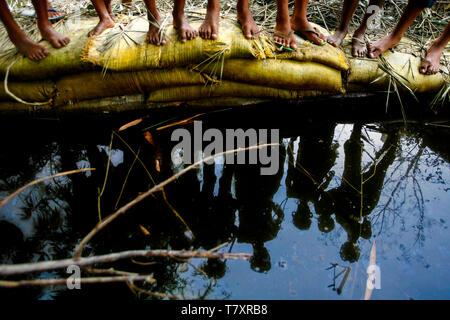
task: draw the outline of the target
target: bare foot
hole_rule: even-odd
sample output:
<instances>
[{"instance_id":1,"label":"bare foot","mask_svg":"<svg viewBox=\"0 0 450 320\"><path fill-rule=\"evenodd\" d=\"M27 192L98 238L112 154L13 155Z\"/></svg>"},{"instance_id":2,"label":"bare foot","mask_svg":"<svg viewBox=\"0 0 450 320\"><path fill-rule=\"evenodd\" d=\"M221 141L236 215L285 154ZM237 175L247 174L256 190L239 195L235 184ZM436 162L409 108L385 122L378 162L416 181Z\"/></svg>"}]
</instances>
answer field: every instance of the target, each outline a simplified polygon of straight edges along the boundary
<instances>
[{"instance_id":1,"label":"bare foot","mask_svg":"<svg viewBox=\"0 0 450 320\"><path fill-rule=\"evenodd\" d=\"M285 24L277 24L276 25L274 29L274 41L281 44L286 47L289 47L293 49L297 49L297 46L293 30L291 28L289 23Z\"/></svg>"},{"instance_id":2,"label":"bare foot","mask_svg":"<svg viewBox=\"0 0 450 320\"><path fill-rule=\"evenodd\" d=\"M159 22L158 20L157 25L151 24L149 25L149 29L147 35L147 42L154 45L164 45L166 44L166 40L165 36L160 30L159 26Z\"/></svg>"},{"instance_id":3,"label":"bare foot","mask_svg":"<svg viewBox=\"0 0 450 320\"><path fill-rule=\"evenodd\" d=\"M48 41L55 48L60 48L65 46L69 44L70 43L70 39L69 38L62 35L55 31L52 26L48 23L38 25L42 38Z\"/></svg>"},{"instance_id":4,"label":"bare foot","mask_svg":"<svg viewBox=\"0 0 450 320\"><path fill-rule=\"evenodd\" d=\"M259 33L259 28L256 23L253 17L250 13L245 12L243 13L239 13L238 11L237 18L237 19L240 24L241 25L244 36L248 39L252 39L258 35Z\"/></svg>"},{"instance_id":5,"label":"bare foot","mask_svg":"<svg viewBox=\"0 0 450 320\"><path fill-rule=\"evenodd\" d=\"M421 65L419 68L419 72L423 74L430 75L438 73L440 68L440 61L441 57L444 47L441 47L433 44L429 49L426 56Z\"/></svg>"},{"instance_id":6,"label":"bare foot","mask_svg":"<svg viewBox=\"0 0 450 320\"><path fill-rule=\"evenodd\" d=\"M294 16L291 20L291 25L292 29L298 33L302 34L306 39L311 41L316 44L321 45L325 43L327 39L324 35L315 30L314 29L312 25L307 21L303 21L299 19L295 19Z\"/></svg>"},{"instance_id":7,"label":"bare foot","mask_svg":"<svg viewBox=\"0 0 450 320\"><path fill-rule=\"evenodd\" d=\"M328 43L335 47L339 47L341 43L347 34L347 31L341 30L336 30L336 32L328 37L327 40Z\"/></svg>"},{"instance_id":8,"label":"bare foot","mask_svg":"<svg viewBox=\"0 0 450 320\"><path fill-rule=\"evenodd\" d=\"M41 45L33 41L24 35L19 35L15 36L10 36L11 41L12 41L20 53L29 59L35 61L41 60L45 58L49 53L47 49Z\"/></svg>"},{"instance_id":9,"label":"bare foot","mask_svg":"<svg viewBox=\"0 0 450 320\"><path fill-rule=\"evenodd\" d=\"M114 20L110 17L105 19L100 19L100 20L96 27L89 32L88 35L89 37L96 36L101 34L106 30L110 28L113 28L115 24Z\"/></svg>"},{"instance_id":10,"label":"bare foot","mask_svg":"<svg viewBox=\"0 0 450 320\"><path fill-rule=\"evenodd\" d=\"M364 40L364 36L362 37L358 37L354 34L353 38L352 39L352 55L355 57L363 57L367 55L367 46Z\"/></svg>"},{"instance_id":11,"label":"bare foot","mask_svg":"<svg viewBox=\"0 0 450 320\"><path fill-rule=\"evenodd\" d=\"M387 36L374 42L370 42L367 44L368 52L368 56L371 58L375 58L377 57L389 49L397 45L400 40L395 38L390 35Z\"/></svg>"},{"instance_id":12,"label":"bare foot","mask_svg":"<svg viewBox=\"0 0 450 320\"><path fill-rule=\"evenodd\" d=\"M206 15L204 22L203 22L198 31L202 39L216 40L218 38L219 22L220 9L214 8L212 9L208 9Z\"/></svg>"},{"instance_id":13,"label":"bare foot","mask_svg":"<svg viewBox=\"0 0 450 320\"><path fill-rule=\"evenodd\" d=\"M181 42L184 43L188 40L190 40L194 39L198 36L198 32L193 28L190 25L188 21L185 17L184 15L180 16L174 16L173 22L174 28L178 31L179 37Z\"/></svg>"}]
</instances>

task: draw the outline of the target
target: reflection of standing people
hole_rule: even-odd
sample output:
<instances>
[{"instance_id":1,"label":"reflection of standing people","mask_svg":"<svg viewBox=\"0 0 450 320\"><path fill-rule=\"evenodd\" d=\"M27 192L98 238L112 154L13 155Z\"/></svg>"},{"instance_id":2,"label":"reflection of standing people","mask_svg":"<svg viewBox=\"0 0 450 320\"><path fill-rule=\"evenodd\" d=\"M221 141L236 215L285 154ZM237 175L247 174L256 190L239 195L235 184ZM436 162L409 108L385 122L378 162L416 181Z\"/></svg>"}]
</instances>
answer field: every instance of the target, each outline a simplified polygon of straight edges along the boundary
<instances>
[{"instance_id":1,"label":"reflection of standing people","mask_svg":"<svg viewBox=\"0 0 450 320\"><path fill-rule=\"evenodd\" d=\"M362 161L362 150L361 133L362 125L357 123L353 126L353 131L350 138L344 145L345 155L345 160L342 184L338 187L330 190L322 195L316 209L319 215L330 215L334 213L336 217L336 221L347 231L348 241L341 246L341 256L343 260L353 262L358 260L359 256L359 249L356 245L357 240L361 237L367 239L371 237L371 228L370 221L366 218L372 211L378 203L387 169L394 161L399 137L396 131L389 131L387 138L382 147L376 154L375 158L378 162L362 173L361 163ZM361 185L361 181L365 181L362 187L362 200L360 195ZM363 205L361 210L361 202Z\"/></svg>"},{"instance_id":2,"label":"reflection of standing people","mask_svg":"<svg viewBox=\"0 0 450 320\"><path fill-rule=\"evenodd\" d=\"M299 203L297 211L293 215L293 222L295 226L301 230L306 230L310 228L312 215L308 205L309 202L316 203L320 195L321 190L327 185L331 178L327 176L335 161L337 155L335 148L332 144L333 140L334 131L336 124L323 122L316 125L312 124L300 138L298 146L297 159L294 160L293 149L293 141L290 142L288 150L288 157L289 161L286 182L287 194L289 198L295 198L299 199ZM332 218L331 221L327 221L330 226L321 229L330 231L333 229ZM322 225L319 220L319 227Z\"/></svg>"},{"instance_id":3,"label":"reflection of standing people","mask_svg":"<svg viewBox=\"0 0 450 320\"><path fill-rule=\"evenodd\" d=\"M268 250L264 247L264 243L275 238L279 231L284 215L283 211L273 202L273 197L279 188L281 179L283 175L283 165L280 166L278 172L274 175L261 175L261 167L258 165L235 165L235 178L236 182L235 186L237 203L239 212L239 226L237 232L237 238L239 242L244 242L249 243L253 246L254 252L253 256L250 262L252 269L262 272L269 270L271 267L270 256ZM284 147L280 144L278 153L280 164L284 163L285 153Z\"/></svg>"}]
</instances>

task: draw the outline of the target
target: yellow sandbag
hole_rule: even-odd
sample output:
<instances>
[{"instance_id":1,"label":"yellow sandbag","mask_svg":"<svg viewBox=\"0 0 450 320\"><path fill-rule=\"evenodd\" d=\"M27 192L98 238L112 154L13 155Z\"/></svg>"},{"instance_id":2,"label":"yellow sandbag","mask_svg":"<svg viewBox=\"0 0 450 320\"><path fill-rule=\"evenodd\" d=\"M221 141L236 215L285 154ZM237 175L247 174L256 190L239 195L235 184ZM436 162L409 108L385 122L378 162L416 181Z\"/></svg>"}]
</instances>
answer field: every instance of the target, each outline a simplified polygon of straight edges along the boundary
<instances>
[{"instance_id":1,"label":"yellow sandbag","mask_svg":"<svg viewBox=\"0 0 450 320\"><path fill-rule=\"evenodd\" d=\"M148 92L153 90L167 87L204 84L205 80L199 73L191 71L185 68L177 68L166 70L149 70L137 72L116 72L103 74L99 72L88 72L64 77L56 82L56 86L58 93L55 99L55 105L63 105L67 103L72 102L104 97L110 97L122 95L129 95Z\"/></svg>"},{"instance_id":2,"label":"yellow sandbag","mask_svg":"<svg viewBox=\"0 0 450 320\"><path fill-rule=\"evenodd\" d=\"M62 28L63 33L70 37L71 41L68 46L58 49L52 48L50 44L46 41L39 42L51 52L46 58L40 61L32 61L20 55L13 57L6 57L0 58L0 75L4 76L6 72L7 67L15 61L10 70L10 79L26 80L27 81L42 79L53 79L67 74L85 71L93 68L93 66L81 61L81 55L88 37L87 36L88 31L95 25L93 20L76 20L71 23L65 23L66 28Z\"/></svg>"},{"instance_id":3,"label":"yellow sandbag","mask_svg":"<svg viewBox=\"0 0 450 320\"><path fill-rule=\"evenodd\" d=\"M102 113L106 114L113 113L119 113L128 111L143 110L145 107L145 99L144 95L128 95L122 96L103 98L99 99L86 100L78 102L72 103L52 109L56 112L63 114L73 113L80 114L92 113L97 114Z\"/></svg>"},{"instance_id":4,"label":"yellow sandbag","mask_svg":"<svg viewBox=\"0 0 450 320\"><path fill-rule=\"evenodd\" d=\"M294 51L287 51L282 53L277 56L278 59L288 59L306 62L315 62L323 64L339 70L345 71L349 69L349 65L346 56L343 51L327 43L324 45L317 45L300 37L295 34L296 41L298 48ZM319 30L319 32L325 36L331 35L328 31L317 24L311 23L312 26Z\"/></svg>"},{"instance_id":5,"label":"yellow sandbag","mask_svg":"<svg viewBox=\"0 0 450 320\"><path fill-rule=\"evenodd\" d=\"M55 91L55 83L51 81L42 81L38 82L8 82L7 86L9 91L17 97L27 102L43 102L48 101L54 97ZM0 87L0 101L16 101L13 97L6 93L4 87L3 82Z\"/></svg>"},{"instance_id":6,"label":"yellow sandbag","mask_svg":"<svg viewBox=\"0 0 450 320\"><path fill-rule=\"evenodd\" d=\"M274 88L298 90L313 90L339 93L343 92L341 72L335 69L317 63L309 62L300 62L288 60L269 59L265 60L232 59L225 61L222 76L223 79Z\"/></svg>"},{"instance_id":7,"label":"yellow sandbag","mask_svg":"<svg viewBox=\"0 0 450 320\"><path fill-rule=\"evenodd\" d=\"M390 65L389 69L394 70L397 78L402 80L410 89L416 93L435 92L439 90L444 84L444 79L441 73L433 75L424 75L419 72L419 67L422 61L420 57L416 57L410 54L398 52L392 52L388 51L382 55ZM381 89L387 89L389 85L390 77L380 66L383 62L377 59L372 60L364 59L350 59L350 72L348 77L349 91L364 86L370 91L375 91ZM398 89L404 89L398 82L397 84Z\"/></svg>"},{"instance_id":8,"label":"yellow sandbag","mask_svg":"<svg viewBox=\"0 0 450 320\"><path fill-rule=\"evenodd\" d=\"M0 102L0 115L21 115L25 114L30 115L35 115L51 113L54 110L52 106L48 104L44 105L31 105L25 104L18 102L12 102Z\"/></svg>"},{"instance_id":9,"label":"yellow sandbag","mask_svg":"<svg viewBox=\"0 0 450 320\"><path fill-rule=\"evenodd\" d=\"M14 114L21 115L25 114L32 115L45 115L49 114L54 115L62 114L66 115L71 113L80 114L92 113L97 114L102 114L117 113L136 110L142 110L146 107L144 95L130 95L128 96L123 96L88 100L72 103L56 108L50 105L29 105L16 102L0 102L0 115L5 114L10 115Z\"/></svg>"},{"instance_id":10,"label":"yellow sandbag","mask_svg":"<svg viewBox=\"0 0 450 320\"><path fill-rule=\"evenodd\" d=\"M90 39L87 43L83 56L84 61L116 71L132 71L153 68L165 68L200 63L213 56L218 57L221 53L225 59L248 58L263 59L267 58L294 59L300 61L315 61L342 70L348 70L348 65L342 51L331 46L314 46L299 38L299 48L297 54L285 54L279 55L273 43L266 37L262 36L254 40L247 40L244 36L240 27L234 20L222 18L220 22L219 38L215 40L203 40L199 37L184 43L179 42L176 30L170 25L166 30L167 45L161 46L146 44L146 33L148 29L148 21L141 18L134 18L122 31L117 27L108 31L104 35ZM202 22L191 22L192 27L198 29Z\"/></svg>"},{"instance_id":11,"label":"yellow sandbag","mask_svg":"<svg viewBox=\"0 0 450 320\"><path fill-rule=\"evenodd\" d=\"M194 63L198 63L205 59L211 54L222 51L228 56L231 56L232 40L233 33L231 27L232 25L225 22L221 22L221 31L218 41L205 41L198 37L196 39L182 43L178 41L178 35L172 26L168 27L165 33L168 43L163 46L158 46L147 44L146 39L146 33L148 29L148 21L142 18L137 17L125 27L125 31L117 30L117 28L111 29L103 35L90 39L87 43L84 51L83 60L90 63L116 71L133 71L154 68L163 68L179 66L183 66ZM246 49L241 46L235 46L233 54L242 57L251 57L250 48L249 44ZM191 23L192 27L198 28L201 23Z\"/></svg>"},{"instance_id":12,"label":"yellow sandbag","mask_svg":"<svg viewBox=\"0 0 450 320\"><path fill-rule=\"evenodd\" d=\"M297 100L310 97L322 96L334 94L328 92L312 90L304 90L300 91L279 89L270 87L229 81L222 81L219 85L173 87L157 90L151 93L146 101L149 103L159 102L182 101L197 100L212 97L238 97L261 98L265 98L287 100Z\"/></svg>"}]
</instances>

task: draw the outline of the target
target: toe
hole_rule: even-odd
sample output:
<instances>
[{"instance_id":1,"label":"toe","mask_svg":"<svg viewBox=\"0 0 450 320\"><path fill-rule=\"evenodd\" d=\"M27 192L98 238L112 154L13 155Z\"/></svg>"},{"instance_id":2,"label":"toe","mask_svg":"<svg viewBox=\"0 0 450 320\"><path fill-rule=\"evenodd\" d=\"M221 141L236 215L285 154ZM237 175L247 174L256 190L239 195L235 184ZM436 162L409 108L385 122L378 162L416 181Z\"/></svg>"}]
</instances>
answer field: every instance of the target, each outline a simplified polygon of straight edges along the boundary
<instances>
[{"instance_id":1,"label":"toe","mask_svg":"<svg viewBox=\"0 0 450 320\"><path fill-rule=\"evenodd\" d=\"M426 66L425 65L421 65L419 69L419 72L423 74L426 74L427 70Z\"/></svg>"},{"instance_id":2,"label":"toe","mask_svg":"<svg viewBox=\"0 0 450 320\"><path fill-rule=\"evenodd\" d=\"M333 37L328 37L326 40L328 43L335 47L337 47L336 43L335 42L332 38Z\"/></svg>"},{"instance_id":3,"label":"toe","mask_svg":"<svg viewBox=\"0 0 450 320\"><path fill-rule=\"evenodd\" d=\"M295 50L297 49L297 45L295 40L291 40L290 47Z\"/></svg>"}]
</instances>

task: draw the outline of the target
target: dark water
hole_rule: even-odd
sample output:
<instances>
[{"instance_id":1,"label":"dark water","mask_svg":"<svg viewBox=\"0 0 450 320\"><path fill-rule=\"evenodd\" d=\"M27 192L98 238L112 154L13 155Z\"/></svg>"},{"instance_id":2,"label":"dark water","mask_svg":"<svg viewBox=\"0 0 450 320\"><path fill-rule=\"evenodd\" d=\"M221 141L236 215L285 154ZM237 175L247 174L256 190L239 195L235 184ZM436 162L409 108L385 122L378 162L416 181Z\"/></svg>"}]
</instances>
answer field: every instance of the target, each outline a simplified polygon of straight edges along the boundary
<instances>
[{"instance_id":1,"label":"dark water","mask_svg":"<svg viewBox=\"0 0 450 320\"><path fill-rule=\"evenodd\" d=\"M145 290L171 295L212 299L362 299L365 293L370 251L376 238L376 262L381 272L381 288L373 290L371 299L450 299L450 291L449 163L450 157L448 123L418 118L409 122L406 128L401 120L353 118L297 114L285 109L279 117L271 111L245 110L225 111L199 117L205 128L280 128L279 171L273 176L260 176L260 165L205 165L186 174L165 188L168 205L160 193L141 202L93 238L82 254L86 256L136 249L169 249L208 250L227 242L220 252L252 253L251 261L193 259L187 262L164 258L135 259L155 264L140 265L127 260L101 267L153 275L157 282L152 284L135 283ZM131 119L106 119L34 120L3 119L1 128L0 195L4 197L25 184L41 177L78 168L94 167L95 171L56 178L32 187L10 201L0 212L0 263L18 263L71 257L76 244L98 223L98 196L104 185L112 132ZM103 218L153 185L151 179L162 181L181 169L172 165L170 135L173 128L159 131L149 129L156 143L154 147L143 138L144 129L175 115L161 114L147 118L136 126L114 136L108 177L100 201ZM64 286L0 290L0 294L35 299L56 299L67 296L160 299L141 293L134 294L125 284L84 285L81 290L69 290ZM25 276L25 278L67 278L65 270ZM190 236L185 226L175 215L172 208L176 210L192 231L195 237ZM352 268L340 291L344 274L332 279L347 267ZM140 226L149 231L151 235L144 235ZM160 164L160 171L156 170L155 160ZM365 181L361 197L361 179ZM138 161L130 148L140 156Z\"/></svg>"}]
</instances>

